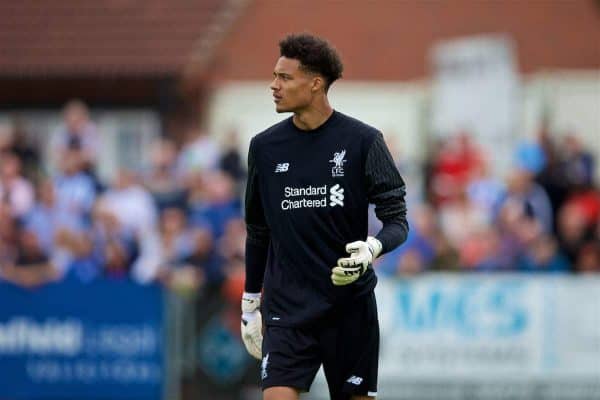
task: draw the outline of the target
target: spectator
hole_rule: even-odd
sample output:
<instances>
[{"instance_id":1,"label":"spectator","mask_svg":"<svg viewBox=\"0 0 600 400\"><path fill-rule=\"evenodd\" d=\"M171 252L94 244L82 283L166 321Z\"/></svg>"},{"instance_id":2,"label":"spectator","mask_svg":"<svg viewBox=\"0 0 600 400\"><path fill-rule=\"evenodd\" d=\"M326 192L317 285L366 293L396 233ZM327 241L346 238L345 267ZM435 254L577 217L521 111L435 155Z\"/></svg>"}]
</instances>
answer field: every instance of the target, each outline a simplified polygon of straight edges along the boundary
<instances>
[{"instance_id":1,"label":"spectator","mask_svg":"<svg viewBox=\"0 0 600 400\"><path fill-rule=\"evenodd\" d=\"M32 184L21 175L21 162L15 154L11 153L5 153L0 156L0 201L8 205L11 211L11 215L18 218L21 218L26 215L34 204L34 189Z\"/></svg>"},{"instance_id":2,"label":"spectator","mask_svg":"<svg viewBox=\"0 0 600 400\"><path fill-rule=\"evenodd\" d=\"M418 260L426 265L432 262L436 255L435 245L437 236L440 234L435 212L430 205L426 204L418 207L410 212L409 218L411 227L406 242L401 246L389 253L376 264L377 272L386 275L394 275L399 272L397 266L411 264L418 256ZM405 257L407 252L417 253L410 255L411 261L404 262L402 259Z\"/></svg>"},{"instance_id":3,"label":"spectator","mask_svg":"<svg viewBox=\"0 0 600 400\"><path fill-rule=\"evenodd\" d=\"M3 221L0 224L0 266L14 264L17 257L17 247L18 243L17 232L17 221L13 216L9 205L0 201L0 221Z\"/></svg>"},{"instance_id":4,"label":"spectator","mask_svg":"<svg viewBox=\"0 0 600 400\"><path fill-rule=\"evenodd\" d=\"M501 243L500 236L497 230L492 228L491 226L487 226L478 231L471 234L459 248L461 264L464 268L476 271L499 271L505 269L504 260L501 251Z\"/></svg>"},{"instance_id":5,"label":"spectator","mask_svg":"<svg viewBox=\"0 0 600 400\"><path fill-rule=\"evenodd\" d=\"M472 202L464 191L456 196L455 202L446 203L440 206L439 215L440 227L443 234L448 238L455 249L460 249L465 243L467 239L487 228L489 224L489 220L485 209Z\"/></svg>"},{"instance_id":6,"label":"spectator","mask_svg":"<svg viewBox=\"0 0 600 400\"><path fill-rule=\"evenodd\" d=\"M500 204L506 193L506 188L503 182L490 174L489 169L487 164L481 162L474 167L471 172L472 174L466 188L466 192L469 202L479 209L483 211L487 223L490 224L494 221L498 212Z\"/></svg>"},{"instance_id":7,"label":"spectator","mask_svg":"<svg viewBox=\"0 0 600 400\"><path fill-rule=\"evenodd\" d=\"M93 221L92 241L93 245L93 254L89 254L87 258L92 258L92 262L98 262L98 264L103 266L102 274L111 278L122 279L129 277L133 274L134 264L140 256L140 249L138 240L134 231L129 227L125 226L113 212L104 199L100 199L94 208Z\"/></svg>"},{"instance_id":8,"label":"spectator","mask_svg":"<svg viewBox=\"0 0 600 400\"><path fill-rule=\"evenodd\" d=\"M222 261L216 252L212 235L209 229L197 229L192 233L191 253L184 258L166 265L161 272L161 280L171 288L183 293L197 293L199 289L202 295L209 293L214 294L221 284L224 279L222 271Z\"/></svg>"},{"instance_id":9,"label":"spectator","mask_svg":"<svg viewBox=\"0 0 600 400\"><path fill-rule=\"evenodd\" d=\"M430 269L433 271L459 271L461 268L459 255L455 248L453 248L447 237L442 234L438 234L435 238L434 245L435 251L435 255L429 264Z\"/></svg>"},{"instance_id":10,"label":"spectator","mask_svg":"<svg viewBox=\"0 0 600 400\"><path fill-rule=\"evenodd\" d=\"M62 231L58 233L58 245L66 249L69 253L68 264L63 273L66 279L73 279L79 282L88 283L100 277L103 273L101 264L102 260L94 253L94 245L91 234L73 234L67 231Z\"/></svg>"},{"instance_id":11,"label":"spectator","mask_svg":"<svg viewBox=\"0 0 600 400\"><path fill-rule=\"evenodd\" d=\"M139 254L131 267L131 272L136 280L140 282L149 282L156 278L162 258L160 240L158 229L158 213L152 197L146 189L138 183L133 172L126 170L120 170L113 186L104 193L101 198L102 206L104 210L114 216L125 231L131 232L138 247ZM117 246L111 246L107 248L108 254L120 267L127 258Z\"/></svg>"},{"instance_id":12,"label":"spectator","mask_svg":"<svg viewBox=\"0 0 600 400\"><path fill-rule=\"evenodd\" d=\"M9 124L3 122L0 126L0 158L4 153L8 153L12 152L13 134L13 127Z\"/></svg>"},{"instance_id":13,"label":"spectator","mask_svg":"<svg viewBox=\"0 0 600 400\"><path fill-rule=\"evenodd\" d=\"M593 230L597 222L600 221L600 190L593 188L585 189L587 188L580 188L573 192L569 195L565 203L564 207L576 207L581 213L584 219L584 222L587 230Z\"/></svg>"},{"instance_id":14,"label":"spectator","mask_svg":"<svg viewBox=\"0 0 600 400\"><path fill-rule=\"evenodd\" d=\"M564 157L563 162L563 167L566 177L571 189L588 188L593 185L593 179L595 168L595 160L591 153L587 152L576 135L569 133L563 140Z\"/></svg>"},{"instance_id":15,"label":"spectator","mask_svg":"<svg viewBox=\"0 0 600 400\"><path fill-rule=\"evenodd\" d=\"M41 246L36 235L32 232L25 229L20 229L18 233L17 256L15 263L18 266L28 267L49 262L49 258L48 255Z\"/></svg>"},{"instance_id":16,"label":"spectator","mask_svg":"<svg viewBox=\"0 0 600 400\"><path fill-rule=\"evenodd\" d=\"M143 186L138 183L135 173L126 169L121 169L117 174L113 184L102 196L102 200L106 210L115 215L123 227L138 234L148 230L156 230L158 226L158 211L150 194Z\"/></svg>"},{"instance_id":17,"label":"spectator","mask_svg":"<svg viewBox=\"0 0 600 400\"><path fill-rule=\"evenodd\" d=\"M55 245L55 238L59 230L66 230L75 233L82 233L86 226L83 219L75 213L70 212L68 208L60 207L56 199L55 188L51 180L45 179L37 186L37 201L32 209L24 219L24 224L27 230L31 231L37 238L43 250L48 254L52 254Z\"/></svg>"},{"instance_id":18,"label":"spectator","mask_svg":"<svg viewBox=\"0 0 600 400\"><path fill-rule=\"evenodd\" d=\"M96 197L96 190L92 179L81 171L79 160L80 155L77 151L66 150L63 154L61 161L61 172L54 180L54 187L57 205L66 213L70 213L85 220L89 220L90 213Z\"/></svg>"},{"instance_id":19,"label":"spectator","mask_svg":"<svg viewBox=\"0 0 600 400\"><path fill-rule=\"evenodd\" d=\"M437 205L437 186L434 184L437 180L437 157L446 142L442 138L431 138L425 147L426 154L422 166L423 183L421 189L425 195L425 201L430 204Z\"/></svg>"},{"instance_id":20,"label":"spectator","mask_svg":"<svg viewBox=\"0 0 600 400\"><path fill-rule=\"evenodd\" d=\"M526 166L522 166L513 170L508 179L507 192L502 203L511 202L520 209L520 213L538 221L545 232L552 232L553 222L553 214L550 201L545 191L539 184L534 181L534 172L537 167L531 166Z\"/></svg>"},{"instance_id":21,"label":"spectator","mask_svg":"<svg viewBox=\"0 0 600 400\"><path fill-rule=\"evenodd\" d=\"M158 139L152 146L150 160L151 163L149 171L143 175L143 183L152 196L159 211L172 207L184 208L185 204L185 190L176 170L176 162L177 152L174 144L171 140L165 139Z\"/></svg>"},{"instance_id":22,"label":"spectator","mask_svg":"<svg viewBox=\"0 0 600 400\"><path fill-rule=\"evenodd\" d=\"M483 159L481 152L473 143L470 134L463 132L455 136L452 136L442 143L441 149L435 156L431 180L431 188L436 206L459 197L465 188L473 174L473 170L479 167Z\"/></svg>"},{"instance_id":23,"label":"spectator","mask_svg":"<svg viewBox=\"0 0 600 400\"><path fill-rule=\"evenodd\" d=\"M502 206L498 214L495 225L499 233L499 254L502 259L501 264L505 269L512 270L516 269L517 262L526 248L528 243L540 233L539 224L533 219L523 214L521 204L517 202L507 201Z\"/></svg>"},{"instance_id":24,"label":"spectator","mask_svg":"<svg viewBox=\"0 0 600 400\"><path fill-rule=\"evenodd\" d=\"M600 272L600 241L598 238L595 240L591 240L583 244L577 256L577 259L575 263L575 271L583 273L596 273Z\"/></svg>"},{"instance_id":25,"label":"spectator","mask_svg":"<svg viewBox=\"0 0 600 400\"><path fill-rule=\"evenodd\" d=\"M168 208L161 213L160 220L160 232L162 248L163 264L168 265L175 265L180 263L186 258L190 256L194 250L194 234L192 230L188 229L186 222L186 216L182 209L175 208Z\"/></svg>"},{"instance_id":26,"label":"spectator","mask_svg":"<svg viewBox=\"0 0 600 400\"><path fill-rule=\"evenodd\" d=\"M30 139L25 128L24 123L21 118L17 117L12 119L12 124L0 127L0 153L7 152L15 154L22 163L23 174L28 180L33 181L38 178L40 171L40 159L38 151L35 147L30 144Z\"/></svg>"},{"instance_id":27,"label":"spectator","mask_svg":"<svg viewBox=\"0 0 600 400\"><path fill-rule=\"evenodd\" d=\"M2 235L2 242L0 242L0 276L6 280L25 287L32 287L41 285L59 278L59 274L50 261L48 255L44 253L35 235L19 226L13 218L2 219L2 225L9 225L8 229L4 228L0 230L0 235ZM2 255L3 244L9 243L9 251ZM5 217L9 216L6 211L2 211Z\"/></svg>"},{"instance_id":28,"label":"spectator","mask_svg":"<svg viewBox=\"0 0 600 400\"><path fill-rule=\"evenodd\" d=\"M586 217L584 211L573 202L572 204L567 204L559 211L558 232L558 238L561 250L565 253L567 257L572 264L576 263L578 256L584 244L593 238L593 228L586 223Z\"/></svg>"},{"instance_id":29,"label":"spectator","mask_svg":"<svg viewBox=\"0 0 600 400\"><path fill-rule=\"evenodd\" d=\"M538 273L540 272L561 273L569 272L570 265L568 259L561 253L556 241L553 237L547 234L542 234L537 237L533 243L521 257L518 263L518 269L525 272Z\"/></svg>"},{"instance_id":30,"label":"spectator","mask_svg":"<svg viewBox=\"0 0 600 400\"><path fill-rule=\"evenodd\" d=\"M201 172L214 170L218 168L220 153L219 148L215 141L205 132L197 129L190 129L187 134L186 141L177 160L178 169L182 176L186 177L195 172L201 171Z\"/></svg>"},{"instance_id":31,"label":"spectator","mask_svg":"<svg viewBox=\"0 0 600 400\"><path fill-rule=\"evenodd\" d=\"M418 274L423 272L427 269L427 265L421 253L415 248L410 248L404 252L403 256L397 259L396 272L396 276L410 276Z\"/></svg>"},{"instance_id":32,"label":"spectator","mask_svg":"<svg viewBox=\"0 0 600 400\"><path fill-rule=\"evenodd\" d=\"M544 166L540 172L536 175L535 179L544 189L547 193L553 210L553 222L554 220L553 232L557 233L557 212L562 206L568 194L568 183L560 154L554 141L547 130L543 128L539 136L540 145L543 150L544 157L546 161Z\"/></svg>"},{"instance_id":33,"label":"spectator","mask_svg":"<svg viewBox=\"0 0 600 400\"><path fill-rule=\"evenodd\" d=\"M220 158L219 165L221 170L230 176L235 182L237 187L241 189L246 173L239 150L240 146L237 132L235 130L231 130L226 136L225 143L225 148ZM237 192L241 194L241 190Z\"/></svg>"},{"instance_id":34,"label":"spectator","mask_svg":"<svg viewBox=\"0 0 600 400\"><path fill-rule=\"evenodd\" d=\"M52 163L55 165L60 165L60 160L64 157L65 153L72 153L77 156L73 158L77 161L77 169L90 177L96 189L101 189L98 187L100 183L95 173L95 166L100 148L100 142L95 124L91 121L88 108L86 104L79 100L71 100L65 106L63 110L63 125L53 132L51 139L51 144L52 154L55 158Z\"/></svg>"},{"instance_id":35,"label":"spectator","mask_svg":"<svg viewBox=\"0 0 600 400\"><path fill-rule=\"evenodd\" d=\"M225 227L229 220L241 217L241 203L235 194L233 180L227 175L221 172L209 172L197 177L196 189L191 191L188 206L190 213L190 219L193 226L201 226L207 223L209 224L216 239L220 238L224 231Z\"/></svg>"},{"instance_id":36,"label":"spectator","mask_svg":"<svg viewBox=\"0 0 600 400\"><path fill-rule=\"evenodd\" d=\"M219 287L222 283L224 279L223 269L223 260L217 251L212 234L209 229L201 229L196 231L194 236L195 242L193 253L184 260L186 265L190 265L199 270L202 277L205 288L211 291Z\"/></svg>"},{"instance_id":37,"label":"spectator","mask_svg":"<svg viewBox=\"0 0 600 400\"><path fill-rule=\"evenodd\" d=\"M246 227L242 218L236 218L229 220L225 227L225 231L218 244L217 253L227 261L239 260L244 261L245 255Z\"/></svg>"},{"instance_id":38,"label":"spectator","mask_svg":"<svg viewBox=\"0 0 600 400\"><path fill-rule=\"evenodd\" d=\"M104 275L109 278L116 279L126 279L131 273L131 263L135 256L128 251L129 249L120 241L110 239L103 244L102 250L104 270Z\"/></svg>"},{"instance_id":39,"label":"spectator","mask_svg":"<svg viewBox=\"0 0 600 400\"><path fill-rule=\"evenodd\" d=\"M535 176L543 170L547 163L546 155L542 146L541 143L525 141L518 144L514 157L515 167L520 170L526 171Z\"/></svg>"}]
</instances>

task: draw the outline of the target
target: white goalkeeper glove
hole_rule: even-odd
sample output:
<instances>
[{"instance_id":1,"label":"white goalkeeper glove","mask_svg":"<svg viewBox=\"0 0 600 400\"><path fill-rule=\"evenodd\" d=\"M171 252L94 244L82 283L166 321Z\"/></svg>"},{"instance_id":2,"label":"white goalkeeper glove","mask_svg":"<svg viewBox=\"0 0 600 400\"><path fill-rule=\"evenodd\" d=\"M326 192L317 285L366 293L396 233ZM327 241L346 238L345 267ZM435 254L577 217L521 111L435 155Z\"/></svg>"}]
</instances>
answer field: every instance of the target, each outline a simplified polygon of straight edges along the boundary
<instances>
[{"instance_id":1,"label":"white goalkeeper glove","mask_svg":"<svg viewBox=\"0 0 600 400\"><path fill-rule=\"evenodd\" d=\"M346 251L350 253L350 257L342 258L338 259L337 266L333 268L331 278L334 285L338 286L347 285L355 281L366 272L368 268L372 266L373 260L382 252L382 245L380 241L373 237L369 237L364 241L356 241L346 245Z\"/></svg>"},{"instance_id":2,"label":"white goalkeeper glove","mask_svg":"<svg viewBox=\"0 0 600 400\"><path fill-rule=\"evenodd\" d=\"M262 319L260 311L260 301L261 297L260 293L248 293L244 292L241 305L242 312L241 323L241 336L248 353L258 360L262 359L262 342L263 338L262 333Z\"/></svg>"}]
</instances>

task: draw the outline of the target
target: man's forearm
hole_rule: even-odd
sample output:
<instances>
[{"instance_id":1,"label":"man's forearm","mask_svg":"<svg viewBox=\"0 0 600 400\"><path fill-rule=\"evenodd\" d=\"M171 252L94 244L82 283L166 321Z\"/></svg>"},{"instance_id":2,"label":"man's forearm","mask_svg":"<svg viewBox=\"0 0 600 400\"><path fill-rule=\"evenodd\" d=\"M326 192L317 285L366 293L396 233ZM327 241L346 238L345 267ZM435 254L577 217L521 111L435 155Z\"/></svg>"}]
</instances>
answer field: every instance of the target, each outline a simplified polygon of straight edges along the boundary
<instances>
[{"instance_id":1,"label":"man's forearm","mask_svg":"<svg viewBox=\"0 0 600 400\"><path fill-rule=\"evenodd\" d=\"M375 237L382 243L382 250L380 254L381 255L393 250L405 241L409 230L407 221L405 217L398 216L398 217L383 223L383 227Z\"/></svg>"},{"instance_id":2,"label":"man's forearm","mask_svg":"<svg viewBox=\"0 0 600 400\"><path fill-rule=\"evenodd\" d=\"M247 241L246 244L246 270L245 291L249 293L257 293L261 292L267 256L268 249L257 245Z\"/></svg>"},{"instance_id":3,"label":"man's forearm","mask_svg":"<svg viewBox=\"0 0 600 400\"><path fill-rule=\"evenodd\" d=\"M262 287L270 240L268 228L254 225L247 225L246 255L245 257L246 265L246 270L245 291L249 293L259 293Z\"/></svg>"}]
</instances>

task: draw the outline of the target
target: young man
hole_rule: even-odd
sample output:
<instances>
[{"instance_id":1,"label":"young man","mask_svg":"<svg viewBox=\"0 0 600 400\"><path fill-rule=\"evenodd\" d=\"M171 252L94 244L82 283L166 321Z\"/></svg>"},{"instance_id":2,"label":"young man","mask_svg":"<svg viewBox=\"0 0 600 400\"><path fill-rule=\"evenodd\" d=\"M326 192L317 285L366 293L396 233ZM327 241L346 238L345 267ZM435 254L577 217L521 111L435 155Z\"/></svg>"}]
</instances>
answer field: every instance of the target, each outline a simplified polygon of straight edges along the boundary
<instances>
[{"instance_id":1,"label":"young man","mask_svg":"<svg viewBox=\"0 0 600 400\"><path fill-rule=\"evenodd\" d=\"M326 41L308 34L289 35L279 43L281 56L275 66L271 88L277 112L293 112L292 116L252 138L248 157L249 173L246 192L246 220L247 226L245 291L242 300L242 337L249 353L262 361L261 375L264 400L297 400L301 392L308 391L321 364L328 382L331 398L335 400L373 399L376 395L379 342L379 332L374 289L377 280L371 265L376 257L395 248L406 239L408 229L404 199L405 185L396 168L380 132L364 123L333 110L326 96L330 85L341 76L343 67L337 53ZM383 223L383 229L374 237L367 237L368 203L374 203L376 215Z\"/></svg>"}]
</instances>

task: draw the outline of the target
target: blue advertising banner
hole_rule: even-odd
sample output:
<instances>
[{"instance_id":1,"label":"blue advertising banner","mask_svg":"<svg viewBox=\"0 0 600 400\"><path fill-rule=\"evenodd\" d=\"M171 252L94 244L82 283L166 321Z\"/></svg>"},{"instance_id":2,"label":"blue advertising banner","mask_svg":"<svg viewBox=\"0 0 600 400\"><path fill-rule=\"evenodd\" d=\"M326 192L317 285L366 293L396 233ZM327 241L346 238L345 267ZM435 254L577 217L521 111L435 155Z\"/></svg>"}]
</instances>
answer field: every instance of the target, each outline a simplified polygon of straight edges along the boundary
<instances>
[{"instance_id":1,"label":"blue advertising banner","mask_svg":"<svg viewBox=\"0 0 600 400\"><path fill-rule=\"evenodd\" d=\"M0 399L132 399L157 400L162 397L164 371L163 302L161 289L156 286L142 286L126 281L98 281L88 284L67 281L32 289L24 289L5 283L0 283Z\"/></svg>"}]
</instances>

